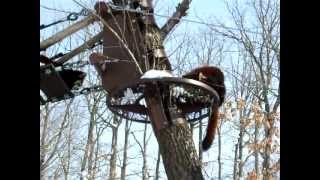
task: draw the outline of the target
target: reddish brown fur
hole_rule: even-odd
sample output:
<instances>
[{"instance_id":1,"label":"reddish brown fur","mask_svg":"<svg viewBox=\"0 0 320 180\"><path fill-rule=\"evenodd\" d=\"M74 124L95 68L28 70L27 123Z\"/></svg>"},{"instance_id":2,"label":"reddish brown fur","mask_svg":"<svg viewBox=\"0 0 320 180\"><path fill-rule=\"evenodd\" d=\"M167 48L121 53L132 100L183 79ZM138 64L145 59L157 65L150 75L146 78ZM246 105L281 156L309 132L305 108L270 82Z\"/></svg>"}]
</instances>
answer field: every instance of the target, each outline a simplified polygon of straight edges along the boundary
<instances>
[{"instance_id":1,"label":"reddish brown fur","mask_svg":"<svg viewBox=\"0 0 320 180\"><path fill-rule=\"evenodd\" d=\"M59 71L58 72L60 76L66 84L69 89L72 89L77 83L79 86L83 83L85 76L86 78L86 73L85 73L81 71L72 70L68 69L63 69ZM57 67L57 64L53 61L47 57L43 55L40 55L40 62L46 65L51 64L56 67Z\"/></svg>"},{"instance_id":2,"label":"reddish brown fur","mask_svg":"<svg viewBox=\"0 0 320 180\"><path fill-rule=\"evenodd\" d=\"M218 123L219 111L219 106L221 106L224 101L225 94L226 92L224 82L224 76L222 72L219 68L212 66L203 66L193 70L182 77L201 81L205 83L215 89L219 95L220 99L220 103L218 104L213 104L212 109L211 115L208 121L208 123L206 135L202 143L202 149L205 151L209 149L214 139ZM201 73L207 78L201 79L200 74ZM205 79L208 78L210 79Z\"/></svg>"},{"instance_id":3,"label":"reddish brown fur","mask_svg":"<svg viewBox=\"0 0 320 180\"><path fill-rule=\"evenodd\" d=\"M47 65L48 64L52 63L52 61L47 57L43 55L40 55L40 62Z\"/></svg>"}]
</instances>

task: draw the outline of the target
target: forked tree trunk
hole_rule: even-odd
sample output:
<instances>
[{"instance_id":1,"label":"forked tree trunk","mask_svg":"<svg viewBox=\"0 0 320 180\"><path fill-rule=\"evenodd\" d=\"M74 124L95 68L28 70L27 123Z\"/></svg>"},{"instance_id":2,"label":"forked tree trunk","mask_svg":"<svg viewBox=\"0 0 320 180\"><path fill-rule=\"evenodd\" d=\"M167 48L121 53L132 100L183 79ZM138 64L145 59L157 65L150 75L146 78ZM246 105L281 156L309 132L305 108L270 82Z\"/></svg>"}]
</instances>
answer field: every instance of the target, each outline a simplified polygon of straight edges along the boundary
<instances>
[{"instance_id":1,"label":"forked tree trunk","mask_svg":"<svg viewBox=\"0 0 320 180\"><path fill-rule=\"evenodd\" d=\"M160 92L158 85L149 85L149 86L145 95L150 117L154 132L159 144L160 153L161 153L166 173L169 180L183 179L186 180L193 180L204 179L201 170L201 165L196 151L191 132L186 120L183 115L177 112L177 109L163 109L169 107L164 105L167 102L163 102L162 96L164 92ZM153 52L152 56L149 56L149 62L160 61L164 62L163 64L159 64L156 68L171 70L171 68L165 63L169 61L163 48L163 41L160 30L156 24L153 15L146 15L144 23L146 27L143 32L145 37L145 42L147 50ZM143 0L141 4L142 4L147 12L153 13L152 0ZM161 59L157 59L158 55L154 52L158 52L162 52ZM169 112L169 115L164 114L165 111Z\"/></svg>"}]
</instances>

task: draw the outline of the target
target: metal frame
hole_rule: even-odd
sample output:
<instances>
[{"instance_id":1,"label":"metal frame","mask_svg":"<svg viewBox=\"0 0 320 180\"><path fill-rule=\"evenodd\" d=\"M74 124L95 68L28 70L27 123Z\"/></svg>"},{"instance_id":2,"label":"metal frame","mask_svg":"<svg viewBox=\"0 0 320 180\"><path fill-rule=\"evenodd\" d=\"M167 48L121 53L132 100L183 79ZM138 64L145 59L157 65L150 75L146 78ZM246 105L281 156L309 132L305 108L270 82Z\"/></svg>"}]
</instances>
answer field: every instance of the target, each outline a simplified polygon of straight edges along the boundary
<instances>
[{"instance_id":1,"label":"metal frame","mask_svg":"<svg viewBox=\"0 0 320 180\"><path fill-rule=\"evenodd\" d=\"M125 104L121 104L125 99L129 99L125 92L128 89L135 89L135 91L131 91L135 94L144 94L144 87L151 83L154 84L158 83L170 85L174 87L187 87L185 92L192 93L196 91L200 92L209 96L208 100L203 98L201 103L193 93L193 95L188 103L180 103L183 104L178 106L186 116L188 122L194 122L209 116L211 112L207 108L211 107L212 103L219 103L220 101L218 94L214 89L207 85L197 80L175 77L166 77L164 78L142 79L135 82L130 83L130 84L116 89L109 94L109 98L107 100L107 104L110 110L115 114L123 118L133 121L143 123L151 123L148 119L149 114L146 105L142 105L137 102L138 98L143 100L143 96L140 96L134 100L130 101L133 103ZM199 116L193 117L194 113L199 113ZM202 113L204 109L207 109L206 113ZM192 104L187 104L191 102L196 102Z\"/></svg>"}]
</instances>

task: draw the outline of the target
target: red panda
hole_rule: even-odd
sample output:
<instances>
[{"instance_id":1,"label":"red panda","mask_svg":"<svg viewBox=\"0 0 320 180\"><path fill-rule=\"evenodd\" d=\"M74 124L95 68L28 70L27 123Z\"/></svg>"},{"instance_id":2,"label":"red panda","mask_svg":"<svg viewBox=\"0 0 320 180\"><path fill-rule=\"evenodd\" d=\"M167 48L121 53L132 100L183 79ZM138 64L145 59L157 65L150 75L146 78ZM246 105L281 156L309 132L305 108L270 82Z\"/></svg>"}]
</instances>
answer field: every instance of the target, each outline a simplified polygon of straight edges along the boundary
<instances>
[{"instance_id":1,"label":"red panda","mask_svg":"<svg viewBox=\"0 0 320 180\"><path fill-rule=\"evenodd\" d=\"M202 149L205 151L209 149L214 139L218 123L219 112L219 108L222 104L224 101L226 91L224 81L224 75L222 71L218 68L213 66L203 66L197 68L182 76L183 78L187 78L197 80L202 82L208 85L216 90L219 96L220 100L219 104L213 104L211 113L210 117L209 117L207 129L205 138L202 142Z\"/></svg>"},{"instance_id":2,"label":"red panda","mask_svg":"<svg viewBox=\"0 0 320 180\"><path fill-rule=\"evenodd\" d=\"M85 77L86 77L86 73L80 71L68 69L60 69L62 70L58 70L57 72L70 90L77 86L78 87L80 87L81 86L83 82ZM59 66L53 61L52 62L52 58L49 58L43 55L40 55L40 62L46 65L48 64L52 64L55 67Z\"/></svg>"},{"instance_id":3,"label":"red panda","mask_svg":"<svg viewBox=\"0 0 320 180\"><path fill-rule=\"evenodd\" d=\"M47 57L43 55L40 55L40 62L44 64L50 64L54 62L52 61Z\"/></svg>"},{"instance_id":4,"label":"red panda","mask_svg":"<svg viewBox=\"0 0 320 180\"><path fill-rule=\"evenodd\" d=\"M81 87L86 76L86 73L81 71L74 70L68 69L64 69L60 71L58 71L58 72L60 76L63 80L67 86L70 90L76 87L78 88Z\"/></svg>"}]
</instances>

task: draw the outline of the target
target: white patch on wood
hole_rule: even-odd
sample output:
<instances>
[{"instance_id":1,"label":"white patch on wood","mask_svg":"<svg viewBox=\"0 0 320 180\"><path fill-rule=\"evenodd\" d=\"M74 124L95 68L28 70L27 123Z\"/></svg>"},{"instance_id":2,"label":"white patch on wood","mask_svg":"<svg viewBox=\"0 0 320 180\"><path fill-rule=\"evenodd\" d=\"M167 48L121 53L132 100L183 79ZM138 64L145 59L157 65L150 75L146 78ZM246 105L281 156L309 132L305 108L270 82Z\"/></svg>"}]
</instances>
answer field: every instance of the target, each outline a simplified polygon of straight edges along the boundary
<instances>
[{"instance_id":1,"label":"white patch on wood","mask_svg":"<svg viewBox=\"0 0 320 180\"><path fill-rule=\"evenodd\" d=\"M148 71L141 76L141 79L149 79L158 78L169 77L173 77L173 76L170 72L163 70L150 70Z\"/></svg>"}]
</instances>

